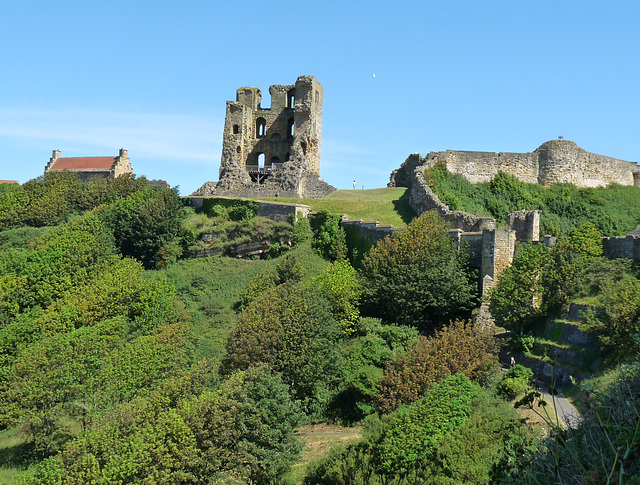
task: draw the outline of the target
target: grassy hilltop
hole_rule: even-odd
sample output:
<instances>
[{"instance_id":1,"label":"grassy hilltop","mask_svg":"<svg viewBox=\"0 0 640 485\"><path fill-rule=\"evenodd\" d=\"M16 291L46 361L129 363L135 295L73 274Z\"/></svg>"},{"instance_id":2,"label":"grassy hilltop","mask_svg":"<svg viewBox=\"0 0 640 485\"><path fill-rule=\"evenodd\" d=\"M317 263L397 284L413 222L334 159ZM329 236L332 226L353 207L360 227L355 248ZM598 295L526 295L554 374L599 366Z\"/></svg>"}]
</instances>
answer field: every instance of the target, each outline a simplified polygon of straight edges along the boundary
<instances>
[{"instance_id":1,"label":"grassy hilltop","mask_svg":"<svg viewBox=\"0 0 640 485\"><path fill-rule=\"evenodd\" d=\"M364 190L338 190L322 198L312 199L266 198L259 200L299 203L308 205L315 211L325 210L339 215L347 214L350 219L376 220L382 224L388 224L398 227L403 227L416 215L409 203L409 189L400 187L398 188L384 188Z\"/></svg>"}]
</instances>

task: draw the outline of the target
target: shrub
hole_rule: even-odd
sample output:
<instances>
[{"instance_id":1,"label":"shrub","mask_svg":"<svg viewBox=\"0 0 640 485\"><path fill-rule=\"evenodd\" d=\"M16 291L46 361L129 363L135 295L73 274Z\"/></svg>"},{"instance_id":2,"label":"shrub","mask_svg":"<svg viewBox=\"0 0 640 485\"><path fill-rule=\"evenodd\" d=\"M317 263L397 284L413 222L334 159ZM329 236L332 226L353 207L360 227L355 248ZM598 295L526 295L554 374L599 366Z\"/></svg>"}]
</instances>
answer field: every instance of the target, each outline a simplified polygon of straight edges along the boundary
<instances>
[{"instance_id":1,"label":"shrub","mask_svg":"<svg viewBox=\"0 0 640 485\"><path fill-rule=\"evenodd\" d=\"M456 321L438 331L430 338L422 336L403 353L396 358L389 361L385 368L385 375L379 385L379 394L376 399L377 406L384 412L388 412L399 407L402 403L410 403L420 398L440 380L450 375L460 373L483 383L494 370L497 363L496 344L492 335L470 322Z\"/></svg>"},{"instance_id":2,"label":"shrub","mask_svg":"<svg viewBox=\"0 0 640 485\"><path fill-rule=\"evenodd\" d=\"M312 227L315 233L312 246L318 253L326 259L333 261L338 261L346 259L347 255L346 236L344 231L340 226L341 217L324 210L318 213L312 220Z\"/></svg>"},{"instance_id":3,"label":"shrub","mask_svg":"<svg viewBox=\"0 0 640 485\"><path fill-rule=\"evenodd\" d=\"M477 300L477 288L466 268L465 260L460 254L448 235L444 221L434 212L426 212L414 220L403 230L380 242L367 253L362 264L363 312L369 316L379 317L386 321L415 326L426 331L432 331L453 319L468 317Z\"/></svg>"},{"instance_id":4,"label":"shrub","mask_svg":"<svg viewBox=\"0 0 640 485\"><path fill-rule=\"evenodd\" d=\"M497 393L506 399L511 400L520 394L526 391L531 384L533 377L533 371L519 364L517 364L502 374L496 388Z\"/></svg>"}]
</instances>

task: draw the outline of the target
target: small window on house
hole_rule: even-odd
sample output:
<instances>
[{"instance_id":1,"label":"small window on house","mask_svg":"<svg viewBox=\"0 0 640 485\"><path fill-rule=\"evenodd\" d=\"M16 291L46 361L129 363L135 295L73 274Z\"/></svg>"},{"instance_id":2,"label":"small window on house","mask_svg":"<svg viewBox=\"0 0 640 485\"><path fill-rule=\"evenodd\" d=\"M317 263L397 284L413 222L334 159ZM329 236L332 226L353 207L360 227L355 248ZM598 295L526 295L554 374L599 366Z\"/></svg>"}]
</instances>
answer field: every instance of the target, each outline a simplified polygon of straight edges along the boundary
<instances>
[{"instance_id":1,"label":"small window on house","mask_svg":"<svg viewBox=\"0 0 640 485\"><path fill-rule=\"evenodd\" d=\"M264 169L265 165L265 157L264 153L260 153L258 156L258 169Z\"/></svg>"},{"instance_id":2,"label":"small window on house","mask_svg":"<svg viewBox=\"0 0 640 485\"><path fill-rule=\"evenodd\" d=\"M266 136L266 120L263 118L258 118L256 121L256 134L258 138L262 138Z\"/></svg>"},{"instance_id":3,"label":"small window on house","mask_svg":"<svg viewBox=\"0 0 640 485\"><path fill-rule=\"evenodd\" d=\"M294 125L294 118L290 118L288 119L287 130L287 135L290 139L291 138L294 136L294 130L295 132Z\"/></svg>"},{"instance_id":4,"label":"small window on house","mask_svg":"<svg viewBox=\"0 0 640 485\"><path fill-rule=\"evenodd\" d=\"M233 126L233 134L238 134L239 132L239 125L235 124Z\"/></svg>"},{"instance_id":5,"label":"small window on house","mask_svg":"<svg viewBox=\"0 0 640 485\"><path fill-rule=\"evenodd\" d=\"M239 146L237 146L236 151L239 155L241 152L241 147Z\"/></svg>"}]
</instances>

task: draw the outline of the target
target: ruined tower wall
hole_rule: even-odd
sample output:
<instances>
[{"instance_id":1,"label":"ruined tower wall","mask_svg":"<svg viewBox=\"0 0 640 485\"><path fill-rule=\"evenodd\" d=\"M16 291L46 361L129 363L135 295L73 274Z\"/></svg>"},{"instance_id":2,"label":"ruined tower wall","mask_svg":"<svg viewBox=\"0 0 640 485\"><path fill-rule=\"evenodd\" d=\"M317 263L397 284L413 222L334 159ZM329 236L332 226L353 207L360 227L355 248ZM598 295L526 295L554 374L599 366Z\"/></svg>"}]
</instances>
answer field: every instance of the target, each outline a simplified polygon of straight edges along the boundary
<instances>
[{"instance_id":1,"label":"ruined tower wall","mask_svg":"<svg viewBox=\"0 0 640 485\"><path fill-rule=\"evenodd\" d=\"M579 147L573 142L566 140L553 140L543 144L536 150L539 160L539 184L550 185L554 183L571 183L580 187L592 187L605 186L612 183L623 185L636 185L635 180L638 169L638 164L588 152Z\"/></svg>"},{"instance_id":2,"label":"ruined tower wall","mask_svg":"<svg viewBox=\"0 0 640 485\"><path fill-rule=\"evenodd\" d=\"M219 176L219 182L207 182L193 194L202 195L216 195L254 197L268 196L305 197L321 197L336 190L320 178L320 168L323 88L313 76L300 76L293 85L273 85L269 88L271 106L262 108L262 94L260 89L252 87L239 88L236 92L236 101L227 101L222 154Z\"/></svg>"}]
</instances>

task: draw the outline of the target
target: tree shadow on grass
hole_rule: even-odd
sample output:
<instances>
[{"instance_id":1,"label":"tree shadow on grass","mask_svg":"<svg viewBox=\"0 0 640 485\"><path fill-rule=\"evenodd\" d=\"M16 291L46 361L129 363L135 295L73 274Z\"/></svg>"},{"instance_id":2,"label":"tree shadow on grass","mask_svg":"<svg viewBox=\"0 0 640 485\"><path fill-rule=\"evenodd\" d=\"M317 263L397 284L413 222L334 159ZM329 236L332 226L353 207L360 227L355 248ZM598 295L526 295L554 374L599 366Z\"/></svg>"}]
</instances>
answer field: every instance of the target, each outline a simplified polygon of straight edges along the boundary
<instances>
[{"instance_id":1,"label":"tree shadow on grass","mask_svg":"<svg viewBox=\"0 0 640 485\"><path fill-rule=\"evenodd\" d=\"M411 207L410 202L410 189L407 188L402 196L398 199L393 201L394 209L400 216L403 222L407 225L417 215L413 208Z\"/></svg>"},{"instance_id":2,"label":"tree shadow on grass","mask_svg":"<svg viewBox=\"0 0 640 485\"><path fill-rule=\"evenodd\" d=\"M25 469L38 460L34 460L34 456L35 452L33 444L31 443L22 442L11 445L0 447L0 468L16 468Z\"/></svg>"}]
</instances>

